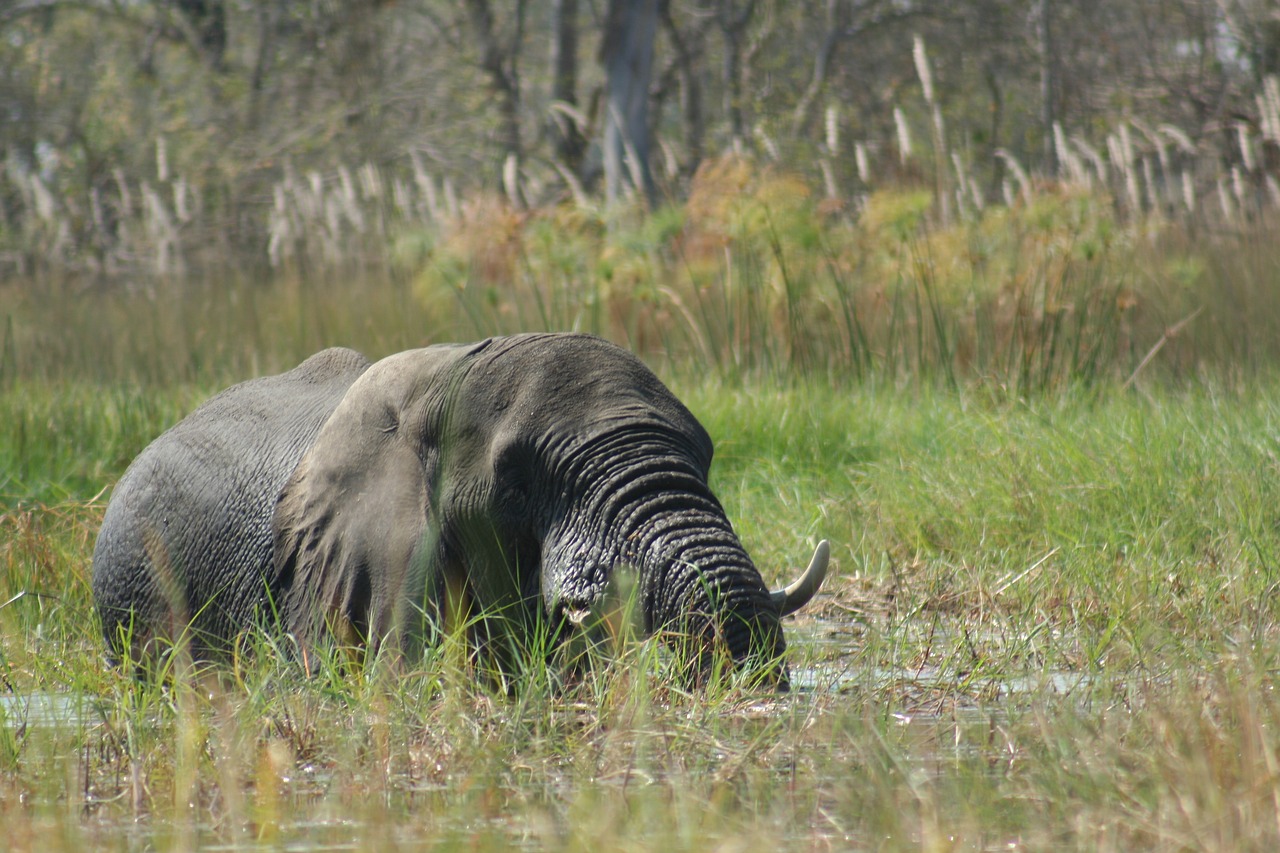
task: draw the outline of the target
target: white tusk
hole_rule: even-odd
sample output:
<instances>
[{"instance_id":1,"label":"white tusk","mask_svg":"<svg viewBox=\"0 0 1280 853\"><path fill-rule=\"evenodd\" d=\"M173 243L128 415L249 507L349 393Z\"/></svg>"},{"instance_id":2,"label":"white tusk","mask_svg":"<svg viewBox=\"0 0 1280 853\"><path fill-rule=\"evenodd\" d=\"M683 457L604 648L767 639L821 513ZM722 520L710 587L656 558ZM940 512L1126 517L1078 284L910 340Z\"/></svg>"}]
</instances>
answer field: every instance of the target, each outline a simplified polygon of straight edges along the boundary
<instances>
[{"instance_id":1,"label":"white tusk","mask_svg":"<svg viewBox=\"0 0 1280 853\"><path fill-rule=\"evenodd\" d=\"M798 579L783 589L771 592L771 596L782 617L790 615L805 605L819 589L825 577L828 565L830 548L827 540L822 540L817 546L808 567Z\"/></svg>"}]
</instances>

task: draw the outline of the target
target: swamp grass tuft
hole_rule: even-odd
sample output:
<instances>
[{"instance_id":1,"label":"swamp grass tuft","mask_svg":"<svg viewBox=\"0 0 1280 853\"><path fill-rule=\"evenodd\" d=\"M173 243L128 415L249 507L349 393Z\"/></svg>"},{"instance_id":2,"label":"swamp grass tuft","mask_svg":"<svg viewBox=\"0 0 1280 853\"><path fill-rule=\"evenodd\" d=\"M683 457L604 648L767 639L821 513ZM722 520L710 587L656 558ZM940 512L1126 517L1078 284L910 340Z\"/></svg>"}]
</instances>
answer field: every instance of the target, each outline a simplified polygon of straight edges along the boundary
<instances>
[{"instance_id":1,"label":"swamp grass tuft","mask_svg":"<svg viewBox=\"0 0 1280 853\"><path fill-rule=\"evenodd\" d=\"M0 824L14 849L354 846L387 849L813 848L1272 849L1278 844L1280 709L1272 693L1280 631L1277 597L1280 361L1275 248L1265 229L1212 236L1117 224L1095 198L1050 193L946 227L929 225L928 194L873 196L853 224L824 215L797 184L723 163L681 209L640 223L569 208L507 219L498 245L446 233L414 267L385 280L157 285L140 290L0 287L0 480ZM276 636L252 634L230 665L199 671L175 656L169 680L139 679L107 665L89 593L89 562L109 487L141 448L219 387L290 367L323 345L350 345L373 357L424 344L534 328L597 330L647 356L716 440L713 487L769 584L791 578L819 537L833 542L833 577L810 607L786 624L794 690L784 697L732 681L688 691L654 641L576 648L594 662L574 679L555 677L537 637L508 685L478 672L453 638L410 662L377 657L357 667L335 650L306 678Z\"/></svg>"},{"instance_id":2,"label":"swamp grass tuft","mask_svg":"<svg viewBox=\"0 0 1280 853\"><path fill-rule=\"evenodd\" d=\"M713 485L769 582L791 576L809 538L831 538L836 564L828 589L788 628L794 691L785 697L733 685L692 693L671 677L655 642L625 645L572 682L553 682L535 647L513 691L478 676L459 646L446 644L406 666L378 658L355 670L337 651L307 679L271 637L255 635L232 665L201 673L180 666L168 687L108 668L90 604L86 572L103 502L77 472L94 459L116 477L127 456L104 464L92 443L34 455L54 468L36 477L73 497L43 505L24 495L0 516L3 589L31 593L0 609L5 736L0 741L0 809L14 845L123 847L140 838L157 847L233 844L377 845L386 849L642 846L696 847L769 843L780 849L853 846L992 845L1093 849L1267 846L1280 836L1274 818L1277 711L1269 686L1280 622L1274 595L1276 396L1272 379L1245 393L1218 388L1068 393L1021 403L929 386L909 390L684 379L674 384L718 441ZM119 447L141 445L157 426L151 417L111 419L120 401L106 394L79 399L83 422L100 415ZM71 703L61 723L40 718L23 699L59 696ZM182 386L155 394L160 421L195 396Z\"/></svg>"}]
</instances>

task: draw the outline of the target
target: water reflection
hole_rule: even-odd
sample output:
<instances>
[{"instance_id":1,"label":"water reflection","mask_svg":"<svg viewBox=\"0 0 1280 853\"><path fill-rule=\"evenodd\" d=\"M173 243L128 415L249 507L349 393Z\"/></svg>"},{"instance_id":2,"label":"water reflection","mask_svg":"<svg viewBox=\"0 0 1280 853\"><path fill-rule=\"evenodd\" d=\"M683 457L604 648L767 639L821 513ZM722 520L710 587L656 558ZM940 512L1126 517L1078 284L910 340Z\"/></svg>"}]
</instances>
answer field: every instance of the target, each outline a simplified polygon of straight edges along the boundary
<instances>
[{"instance_id":1,"label":"water reflection","mask_svg":"<svg viewBox=\"0 0 1280 853\"><path fill-rule=\"evenodd\" d=\"M790 628L792 655L790 670L792 689L814 693L880 692L893 690L906 696L944 693L1003 700L1047 694L1063 696L1083 693L1096 682L1096 674L1073 670L1043 670L1030 668L1020 671L990 668L964 670L933 665L913 666L868 665L867 661L855 653L858 641L846 633L830 631L829 626L815 625Z\"/></svg>"},{"instance_id":2,"label":"water reflection","mask_svg":"<svg viewBox=\"0 0 1280 853\"><path fill-rule=\"evenodd\" d=\"M30 727L45 728L76 728L90 720L92 709L90 698L80 693L34 692L22 695L0 695L0 724L13 728Z\"/></svg>"},{"instance_id":3,"label":"water reflection","mask_svg":"<svg viewBox=\"0 0 1280 853\"><path fill-rule=\"evenodd\" d=\"M1019 675L1002 674L973 677L966 673L958 673L931 666L916 668L900 668L878 667L852 669L841 665L833 666L821 661L810 666L791 667L791 681L793 689L816 692L842 692L854 689L879 690L901 687L904 691L921 690L962 690L966 692L984 692L981 688L989 684L998 688L998 694L1006 696L1047 693L1063 695L1071 694L1092 683L1093 677L1085 673L1070 671L1033 672Z\"/></svg>"}]
</instances>

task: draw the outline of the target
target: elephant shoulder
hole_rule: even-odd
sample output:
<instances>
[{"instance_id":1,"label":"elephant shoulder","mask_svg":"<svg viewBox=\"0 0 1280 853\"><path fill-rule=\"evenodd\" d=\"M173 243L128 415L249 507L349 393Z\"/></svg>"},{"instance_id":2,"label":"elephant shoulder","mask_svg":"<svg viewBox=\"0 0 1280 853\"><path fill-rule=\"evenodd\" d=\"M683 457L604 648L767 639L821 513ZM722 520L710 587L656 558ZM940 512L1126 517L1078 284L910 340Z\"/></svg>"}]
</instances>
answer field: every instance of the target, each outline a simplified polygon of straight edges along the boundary
<instances>
[{"instance_id":1,"label":"elephant shoulder","mask_svg":"<svg viewBox=\"0 0 1280 853\"><path fill-rule=\"evenodd\" d=\"M212 419L229 415L247 414L256 410L271 412L280 411L298 402L314 398L324 399L341 396L370 366L371 362L357 351L341 347L334 347L316 353L292 369L283 373L250 379L231 386L210 398L192 414Z\"/></svg>"},{"instance_id":2,"label":"elephant shoulder","mask_svg":"<svg viewBox=\"0 0 1280 853\"><path fill-rule=\"evenodd\" d=\"M344 347L331 347L313 355L283 376L294 381L313 382L328 382L336 379L352 381L364 372L372 364L365 356L355 350Z\"/></svg>"}]
</instances>

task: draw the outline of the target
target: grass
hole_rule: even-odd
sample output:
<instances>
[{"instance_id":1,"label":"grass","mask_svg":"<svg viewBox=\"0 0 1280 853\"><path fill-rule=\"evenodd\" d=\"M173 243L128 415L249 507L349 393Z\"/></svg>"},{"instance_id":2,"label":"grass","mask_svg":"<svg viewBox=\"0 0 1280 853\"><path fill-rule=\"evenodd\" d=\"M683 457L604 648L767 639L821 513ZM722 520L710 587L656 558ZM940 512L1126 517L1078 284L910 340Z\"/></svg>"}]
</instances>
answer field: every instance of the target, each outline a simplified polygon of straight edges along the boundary
<instances>
[{"instance_id":1,"label":"grass","mask_svg":"<svg viewBox=\"0 0 1280 853\"><path fill-rule=\"evenodd\" d=\"M0 286L0 824L12 849L263 847L647 849L1273 849L1280 840L1280 704L1277 700L1280 402L1277 254L1264 230L1211 239L1116 230L1087 202L1051 197L999 218L929 229L913 196L878 198L851 231L824 226L791 183L745 179L742 206L713 191L645 225L512 218L498 246L460 244L400 280L168 286L136 291ZM109 487L144 445L214 391L244 377L286 369L323 345L349 344L375 357L417 345L524 328L579 328L603 332L645 354L716 439L713 486L770 584L791 578L818 537L832 540L835 568L825 592L788 626L795 693L780 698L728 684L691 695L670 678L653 643L626 646L566 687L533 663L510 696L475 678L449 644L398 670L376 660L357 670L334 657L307 680L262 636L234 666L197 674L181 664L167 687L108 669L90 601L88 565Z\"/></svg>"},{"instance_id":2,"label":"grass","mask_svg":"<svg viewBox=\"0 0 1280 853\"><path fill-rule=\"evenodd\" d=\"M227 672L179 678L168 691L105 668L86 589L88 560L103 505L94 476L114 477L135 446L191 401L183 388L130 410L115 393L77 397L84 439L37 454L50 503L10 493L0 536L4 590L36 592L0 609L6 723L0 730L0 808L13 846L235 845L379 846L387 849L546 848L875 847L1261 848L1275 842L1279 708L1270 685L1276 667L1275 524L1276 381L1243 396L1206 387L1154 393L1069 394L1030 403L994 402L981 393L831 389L810 382L733 384L687 378L674 384L718 440L715 487L770 581L790 575L817 535L836 542L837 571L829 590L791 630L794 668L812 688L779 698L730 689L690 696L666 680L649 646L637 647L566 692L532 675L513 699L479 686L443 651L396 675L377 663L356 674L337 664L309 682L267 649ZM49 694L83 704L54 726L22 703ZM18 411L30 395L8 389L3 405Z\"/></svg>"}]
</instances>

